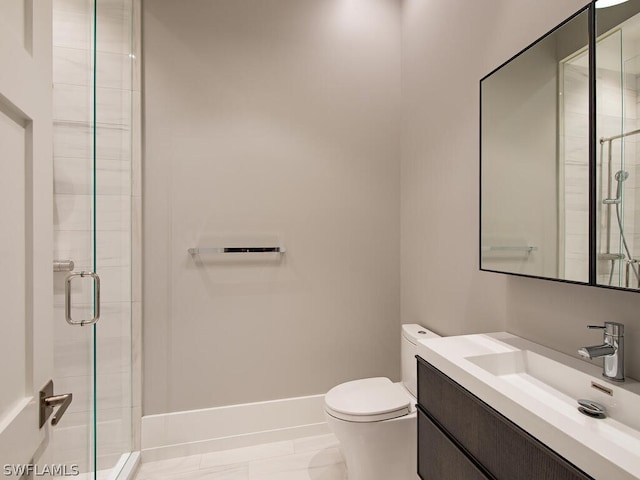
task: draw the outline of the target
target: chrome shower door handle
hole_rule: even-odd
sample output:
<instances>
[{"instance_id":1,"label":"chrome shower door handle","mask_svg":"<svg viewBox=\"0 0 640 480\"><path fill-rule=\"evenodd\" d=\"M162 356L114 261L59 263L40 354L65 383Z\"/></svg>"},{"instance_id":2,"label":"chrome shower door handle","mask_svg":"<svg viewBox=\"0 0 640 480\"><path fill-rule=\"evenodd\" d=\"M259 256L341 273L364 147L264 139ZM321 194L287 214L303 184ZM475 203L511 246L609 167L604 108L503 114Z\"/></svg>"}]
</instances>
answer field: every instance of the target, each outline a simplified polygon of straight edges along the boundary
<instances>
[{"instance_id":1,"label":"chrome shower door handle","mask_svg":"<svg viewBox=\"0 0 640 480\"><path fill-rule=\"evenodd\" d=\"M82 326L95 324L100 319L100 279L97 273L81 271L83 272L74 272L68 275L65 282L65 317L67 322L71 325L78 325ZM82 278L87 277L92 278L94 283L94 316L90 319L76 321L72 319L71 312L71 283L73 279L78 277Z\"/></svg>"}]
</instances>

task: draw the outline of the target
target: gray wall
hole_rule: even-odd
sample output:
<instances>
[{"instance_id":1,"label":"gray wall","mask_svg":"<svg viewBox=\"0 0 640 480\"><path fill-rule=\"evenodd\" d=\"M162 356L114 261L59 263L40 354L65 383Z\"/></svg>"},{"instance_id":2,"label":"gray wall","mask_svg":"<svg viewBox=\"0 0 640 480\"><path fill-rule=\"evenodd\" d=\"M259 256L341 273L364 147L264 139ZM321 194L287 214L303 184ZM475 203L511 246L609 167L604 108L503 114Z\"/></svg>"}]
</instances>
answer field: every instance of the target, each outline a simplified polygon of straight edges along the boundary
<instances>
[{"instance_id":1,"label":"gray wall","mask_svg":"<svg viewBox=\"0 0 640 480\"><path fill-rule=\"evenodd\" d=\"M398 3L391 0L234 0L204 1L150 0L144 6L145 81L144 256L144 413L148 414L319 393L342 381L377 374L399 379L399 321L421 323L444 335L507 330L573 355L577 346L597 343L600 333L587 331L586 324L614 320L627 324L629 374L639 378L640 295L478 272L478 79L582 6L583 0L557 2L550 0L402 1L402 98L400 102L400 23ZM185 249L240 238L257 239L271 236L282 239L289 250L281 262L206 260L196 264Z\"/></svg>"},{"instance_id":2,"label":"gray wall","mask_svg":"<svg viewBox=\"0 0 640 480\"><path fill-rule=\"evenodd\" d=\"M342 381L369 376L399 377L400 304L399 223L400 3L396 0L152 0L144 2L144 117L145 121L144 198L144 415L322 393ZM187 254L188 247L282 241L288 250L280 261L265 257L237 260L205 256L198 261Z\"/></svg>"},{"instance_id":3,"label":"gray wall","mask_svg":"<svg viewBox=\"0 0 640 480\"><path fill-rule=\"evenodd\" d=\"M627 362L629 375L640 378L640 297L637 293L623 292L487 273L478 271L478 80L553 26L583 6L584 1L525 0L516 2L509 0L417 2L406 0L403 4L403 147L401 193L402 214L401 225L401 300L403 321L421 322L442 334L459 334L503 329L573 355L578 346L593 344L601 340L601 333L586 330L586 325L611 320L625 323L627 327Z\"/></svg>"}]
</instances>

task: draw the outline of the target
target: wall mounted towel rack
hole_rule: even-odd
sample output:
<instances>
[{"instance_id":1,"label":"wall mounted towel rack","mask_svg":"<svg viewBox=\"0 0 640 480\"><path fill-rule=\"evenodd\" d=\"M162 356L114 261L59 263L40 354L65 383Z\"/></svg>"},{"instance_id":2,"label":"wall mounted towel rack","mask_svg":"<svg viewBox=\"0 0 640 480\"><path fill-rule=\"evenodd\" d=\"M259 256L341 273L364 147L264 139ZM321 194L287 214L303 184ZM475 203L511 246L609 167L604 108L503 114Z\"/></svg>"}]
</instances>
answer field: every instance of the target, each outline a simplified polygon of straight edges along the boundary
<instances>
[{"instance_id":1,"label":"wall mounted towel rack","mask_svg":"<svg viewBox=\"0 0 640 480\"><path fill-rule=\"evenodd\" d=\"M228 253L243 254L268 253L275 253L282 254L286 251L284 247L280 246L274 247L197 247L188 249L188 253L192 255L211 254L230 254Z\"/></svg>"},{"instance_id":2,"label":"wall mounted towel rack","mask_svg":"<svg viewBox=\"0 0 640 480\"><path fill-rule=\"evenodd\" d=\"M534 246L482 246L481 249L483 252L494 251L511 251L515 252L520 251L529 253L536 250L537 252L538 248Z\"/></svg>"}]
</instances>

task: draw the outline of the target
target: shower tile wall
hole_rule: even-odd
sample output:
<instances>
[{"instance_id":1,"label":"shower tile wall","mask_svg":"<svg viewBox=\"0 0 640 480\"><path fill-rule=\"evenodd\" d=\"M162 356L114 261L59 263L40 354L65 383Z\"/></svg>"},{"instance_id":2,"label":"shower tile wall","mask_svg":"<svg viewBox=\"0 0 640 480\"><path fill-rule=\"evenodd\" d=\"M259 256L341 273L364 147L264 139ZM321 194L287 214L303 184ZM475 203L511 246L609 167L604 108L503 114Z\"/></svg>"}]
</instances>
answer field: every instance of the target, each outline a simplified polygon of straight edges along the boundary
<instances>
[{"instance_id":1,"label":"shower tile wall","mask_svg":"<svg viewBox=\"0 0 640 480\"><path fill-rule=\"evenodd\" d=\"M131 25L139 25L139 2L130 0L101 0L98 4L96 106L97 111L96 232L96 269L101 278L102 307L101 318L97 325L97 400L98 470L110 469L122 455L132 450L132 418L140 418L140 388L132 389L132 382L140 381L140 249L140 145L139 31ZM93 269L93 206L92 123L93 107L92 42L93 0L54 0L53 48L54 116L54 185L55 259L73 259L76 271ZM64 273L54 273L55 340L55 381L57 391L73 392L74 400L61 424L54 431L54 461L62 463L80 463L81 472L91 468L92 414L92 327L69 326L64 319ZM85 286L73 291L74 305L90 299L90 288Z\"/></svg>"},{"instance_id":2,"label":"shower tile wall","mask_svg":"<svg viewBox=\"0 0 640 480\"><path fill-rule=\"evenodd\" d=\"M588 82L587 68L577 65L564 64L564 172L565 226L565 251L564 256L566 277L578 279L588 277L588 261L585 256L588 251L588 232L585 227L588 221L588 104L587 100ZM598 138L611 136L638 128L638 75L629 72L622 83L620 72L599 68L597 78ZM629 174L629 181L625 183L624 200L627 206L636 205L636 191L640 186L638 176L637 137L630 137L624 141L624 153L620 140L614 141L612 149L613 173L621 169L621 158L624 154L624 168ZM602 199L607 196L607 147L604 148L604 164L601 165L600 143L597 147L597 161L600 221L599 228L599 252L605 252L606 230L606 207L600 207ZM639 208L625 208L624 223L628 244L633 255L633 244L640 245L640 231L633 226L640 223ZM619 230L616 219L615 207L611 207L611 252L623 251L619 239ZM608 285L611 265L609 261L599 261L597 267L597 283ZM619 261L614 268L614 284L618 285ZM614 179L612 195L615 196L616 183Z\"/></svg>"}]
</instances>

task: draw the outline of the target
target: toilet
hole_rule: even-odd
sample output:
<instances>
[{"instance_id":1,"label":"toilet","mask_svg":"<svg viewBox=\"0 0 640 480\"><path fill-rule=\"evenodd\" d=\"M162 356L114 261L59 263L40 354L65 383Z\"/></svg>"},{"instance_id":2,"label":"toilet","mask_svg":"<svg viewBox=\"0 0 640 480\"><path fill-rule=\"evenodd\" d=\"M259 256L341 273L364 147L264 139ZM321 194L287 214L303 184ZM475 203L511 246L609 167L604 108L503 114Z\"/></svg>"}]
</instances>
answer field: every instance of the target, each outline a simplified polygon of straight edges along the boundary
<instances>
[{"instance_id":1,"label":"toilet","mask_svg":"<svg viewBox=\"0 0 640 480\"><path fill-rule=\"evenodd\" d=\"M402 326L401 347L402 383L394 383L384 377L369 378L347 382L332 388L325 396L325 416L329 426L340 442L347 467L349 480L417 480L417 420L416 416L417 378L416 356L418 340L439 337L438 335L417 324L406 324Z\"/></svg>"}]
</instances>

